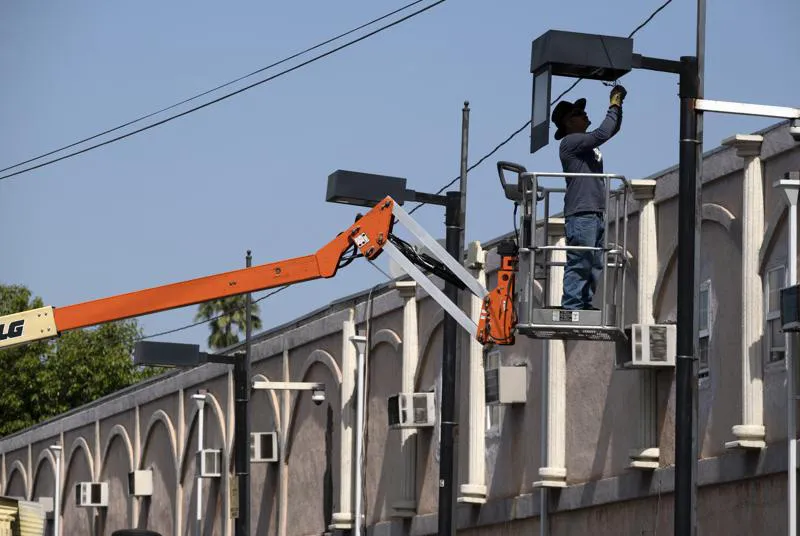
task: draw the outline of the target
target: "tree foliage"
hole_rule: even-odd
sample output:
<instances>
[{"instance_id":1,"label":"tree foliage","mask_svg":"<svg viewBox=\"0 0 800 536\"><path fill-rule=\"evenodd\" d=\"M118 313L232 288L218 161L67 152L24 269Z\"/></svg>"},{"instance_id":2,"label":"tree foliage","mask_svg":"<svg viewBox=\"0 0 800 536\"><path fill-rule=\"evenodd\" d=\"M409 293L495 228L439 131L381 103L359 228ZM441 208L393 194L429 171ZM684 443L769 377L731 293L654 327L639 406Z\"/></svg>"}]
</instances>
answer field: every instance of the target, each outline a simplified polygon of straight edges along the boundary
<instances>
[{"instance_id":1,"label":"tree foliage","mask_svg":"<svg viewBox=\"0 0 800 536\"><path fill-rule=\"evenodd\" d=\"M240 342L240 335L244 336L246 329L246 294L241 294L210 301L200 304L194 321L209 321L210 332L207 340L209 349L220 350ZM254 303L251 306L251 322L253 330L259 329L263 326L259 315L259 306Z\"/></svg>"},{"instance_id":2,"label":"tree foliage","mask_svg":"<svg viewBox=\"0 0 800 536\"><path fill-rule=\"evenodd\" d=\"M133 366L132 354L135 341L143 335L135 319L101 324L96 327L65 332L57 338L0 350L0 417L0 437L15 432L112 393L163 371L155 368ZM0 285L0 316L43 306L42 299L33 296L30 290L21 285Z\"/></svg>"}]
</instances>

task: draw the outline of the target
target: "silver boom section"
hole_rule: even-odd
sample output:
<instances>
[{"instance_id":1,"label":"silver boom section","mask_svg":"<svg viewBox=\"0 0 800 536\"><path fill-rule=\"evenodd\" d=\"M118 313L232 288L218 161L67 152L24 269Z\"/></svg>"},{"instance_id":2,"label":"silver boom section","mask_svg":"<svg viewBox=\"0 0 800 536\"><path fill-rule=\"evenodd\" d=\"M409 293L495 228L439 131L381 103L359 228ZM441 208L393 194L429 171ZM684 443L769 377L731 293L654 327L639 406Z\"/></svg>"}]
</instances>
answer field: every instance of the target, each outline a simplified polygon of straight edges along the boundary
<instances>
[{"instance_id":1,"label":"silver boom section","mask_svg":"<svg viewBox=\"0 0 800 536\"><path fill-rule=\"evenodd\" d=\"M520 293L518 299L518 332L537 338L614 340L624 336L623 330L627 259L628 201L632 193L630 182L624 176L615 174L591 174L532 172L519 173L520 208L519 257L517 280ZM565 186L545 187L548 178L562 181L568 177L583 180L601 179L604 183L606 206L604 216L604 240L600 247L553 245L548 240L554 216L551 212L552 195L566 193ZM554 297L554 303L548 303L552 282L550 276L552 266L565 266L565 262L553 262L553 251L597 251L602 253L602 281L598 286L601 295L594 297L600 311L587 310L573 311L560 310L560 297ZM534 291L537 280L541 282L542 300L535 300ZM620 185L612 191L614 181ZM613 222L613 237L609 232Z\"/></svg>"},{"instance_id":2,"label":"silver boom section","mask_svg":"<svg viewBox=\"0 0 800 536\"><path fill-rule=\"evenodd\" d=\"M393 207L393 214L431 253L436 259L442 263L475 295L481 299L488 295L488 290L475 278L455 259L401 207L395 203ZM390 242L383 244L383 250L411 277L450 315L474 338L477 333L477 325L457 304L453 302L437 287L435 283L404 255Z\"/></svg>"}]
</instances>

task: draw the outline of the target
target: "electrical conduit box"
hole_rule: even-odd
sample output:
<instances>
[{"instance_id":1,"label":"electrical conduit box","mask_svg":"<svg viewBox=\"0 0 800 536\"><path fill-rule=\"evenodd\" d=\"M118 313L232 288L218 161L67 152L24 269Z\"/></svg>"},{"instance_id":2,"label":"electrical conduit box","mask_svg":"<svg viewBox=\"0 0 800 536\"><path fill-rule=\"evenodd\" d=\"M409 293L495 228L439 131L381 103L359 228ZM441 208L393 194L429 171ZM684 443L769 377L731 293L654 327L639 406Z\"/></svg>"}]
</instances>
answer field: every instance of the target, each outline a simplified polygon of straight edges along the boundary
<instances>
[{"instance_id":1,"label":"electrical conduit box","mask_svg":"<svg viewBox=\"0 0 800 536\"><path fill-rule=\"evenodd\" d=\"M516 366L499 366L485 369L485 398L486 404L520 404L526 402L527 386L527 368L524 364Z\"/></svg>"},{"instance_id":2,"label":"electrical conduit box","mask_svg":"<svg viewBox=\"0 0 800 536\"><path fill-rule=\"evenodd\" d=\"M128 473L128 492L129 496L152 496L153 492L153 477L152 470L135 470Z\"/></svg>"}]
</instances>

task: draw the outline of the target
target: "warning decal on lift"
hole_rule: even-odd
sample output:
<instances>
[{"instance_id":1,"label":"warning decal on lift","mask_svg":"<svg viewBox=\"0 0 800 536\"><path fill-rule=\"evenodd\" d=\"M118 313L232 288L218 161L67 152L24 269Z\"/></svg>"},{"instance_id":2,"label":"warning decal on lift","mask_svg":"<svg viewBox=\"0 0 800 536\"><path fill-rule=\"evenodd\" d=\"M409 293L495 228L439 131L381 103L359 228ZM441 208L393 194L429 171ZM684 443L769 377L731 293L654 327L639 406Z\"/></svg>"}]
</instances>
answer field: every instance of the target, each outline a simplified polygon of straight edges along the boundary
<instances>
[{"instance_id":1,"label":"warning decal on lift","mask_svg":"<svg viewBox=\"0 0 800 536\"><path fill-rule=\"evenodd\" d=\"M553 322L579 322L579 311L575 310L559 310L557 309L553 311L552 318Z\"/></svg>"}]
</instances>

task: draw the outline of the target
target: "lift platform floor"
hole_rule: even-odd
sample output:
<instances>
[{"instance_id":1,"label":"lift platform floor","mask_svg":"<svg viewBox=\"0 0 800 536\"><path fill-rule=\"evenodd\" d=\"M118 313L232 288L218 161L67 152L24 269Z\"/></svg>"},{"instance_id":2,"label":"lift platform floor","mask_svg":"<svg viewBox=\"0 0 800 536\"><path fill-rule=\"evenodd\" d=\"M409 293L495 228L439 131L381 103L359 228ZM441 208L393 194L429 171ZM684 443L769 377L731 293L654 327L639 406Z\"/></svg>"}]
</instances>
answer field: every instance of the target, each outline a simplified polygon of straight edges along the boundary
<instances>
[{"instance_id":1,"label":"lift platform floor","mask_svg":"<svg viewBox=\"0 0 800 536\"><path fill-rule=\"evenodd\" d=\"M626 339L625 332L615 325L603 325L602 311L596 310L571 310L553 307L554 308L535 308L531 310L530 322L517 324L518 333L532 338L547 339L586 340L607 341L611 342Z\"/></svg>"}]
</instances>

